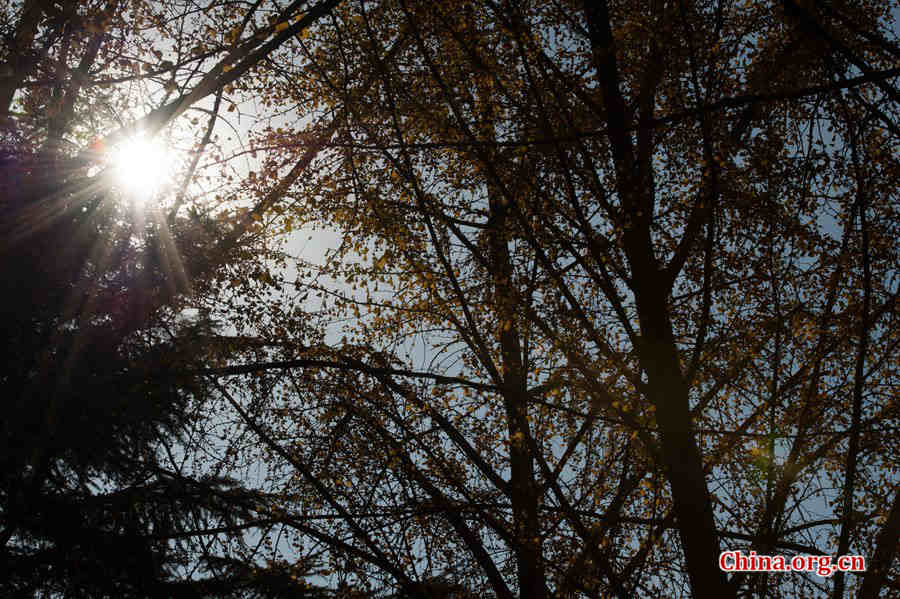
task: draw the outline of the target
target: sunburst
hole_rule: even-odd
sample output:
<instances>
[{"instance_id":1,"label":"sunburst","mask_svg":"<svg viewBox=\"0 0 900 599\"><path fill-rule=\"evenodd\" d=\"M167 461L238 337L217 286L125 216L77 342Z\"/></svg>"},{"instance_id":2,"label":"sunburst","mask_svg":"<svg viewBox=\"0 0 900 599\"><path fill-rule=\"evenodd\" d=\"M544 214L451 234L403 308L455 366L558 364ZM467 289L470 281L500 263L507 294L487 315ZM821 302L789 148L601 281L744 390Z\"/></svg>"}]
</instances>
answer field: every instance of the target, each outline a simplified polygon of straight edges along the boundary
<instances>
[{"instance_id":1,"label":"sunburst","mask_svg":"<svg viewBox=\"0 0 900 599\"><path fill-rule=\"evenodd\" d=\"M114 178L118 186L138 203L145 203L154 197L164 186L169 177L172 166L170 155L163 143L140 134L122 142L113 150L111 158Z\"/></svg>"}]
</instances>

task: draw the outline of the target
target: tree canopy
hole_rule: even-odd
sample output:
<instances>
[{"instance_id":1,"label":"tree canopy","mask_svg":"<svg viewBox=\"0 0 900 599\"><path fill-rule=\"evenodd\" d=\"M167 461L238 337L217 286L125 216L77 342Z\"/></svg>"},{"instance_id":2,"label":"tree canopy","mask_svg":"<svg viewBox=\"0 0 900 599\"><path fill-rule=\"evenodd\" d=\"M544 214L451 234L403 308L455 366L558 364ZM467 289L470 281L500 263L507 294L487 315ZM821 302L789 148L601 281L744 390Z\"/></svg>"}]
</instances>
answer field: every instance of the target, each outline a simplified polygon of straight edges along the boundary
<instances>
[{"instance_id":1,"label":"tree canopy","mask_svg":"<svg viewBox=\"0 0 900 599\"><path fill-rule=\"evenodd\" d=\"M32 596L437 597L880 597L900 589L900 416L897 398L900 78L897 1L694 2L364 1L25 1L3 5L0 92L2 262L7 276L2 475L0 486L5 592ZM786 557L864 555L862 571L737 572L719 568L725 550ZM122 145L137 137L165 141L167 172L135 191L116 171Z\"/></svg>"}]
</instances>

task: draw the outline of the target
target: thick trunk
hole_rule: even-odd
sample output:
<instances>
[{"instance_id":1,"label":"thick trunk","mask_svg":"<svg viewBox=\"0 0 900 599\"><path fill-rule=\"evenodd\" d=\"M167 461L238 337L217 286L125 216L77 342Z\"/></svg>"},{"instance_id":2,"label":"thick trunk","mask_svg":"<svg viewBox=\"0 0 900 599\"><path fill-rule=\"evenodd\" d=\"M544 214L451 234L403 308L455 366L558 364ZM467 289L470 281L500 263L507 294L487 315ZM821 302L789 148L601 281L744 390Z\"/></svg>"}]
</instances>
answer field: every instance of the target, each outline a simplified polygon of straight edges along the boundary
<instances>
[{"instance_id":1,"label":"thick trunk","mask_svg":"<svg viewBox=\"0 0 900 599\"><path fill-rule=\"evenodd\" d=\"M603 100L610 149L616 170L616 186L622 213L614 215L623 231L624 248L631 267L632 282L640 323L641 337L638 349L642 367L648 377L647 396L656 409L664 463L673 498L674 509L684 552L686 569L694 596L722 599L736 595L718 566L719 543L700 451L693 434L689 402L689 386L683 375L668 310L671 275L660 268L655 259L650 229L654 206L649 140L645 139L637 157L630 133L631 118L619 85L620 78L607 1L585 0L584 13Z\"/></svg>"},{"instance_id":2,"label":"thick trunk","mask_svg":"<svg viewBox=\"0 0 900 599\"><path fill-rule=\"evenodd\" d=\"M685 557L687 572L694 597L734 597L736 593L718 567L719 544L710 495L705 478L702 457L694 435L689 402L689 386L682 372L667 305L668 289L659 288L664 278L654 264L651 253L649 233L643 230L639 235L633 231L624 237L632 267L641 334L638 350L642 367L647 374L647 396L655 408L662 449L662 457L672 493L674 511Z\"/></svg>"},{"instance_id":3,"label":"thick trunk","mask_svg":"<svg viewBox=\"0 0 900 599\"><path fill-rule=\"evenodd\" d=\"M897 554L898 545L900 545L900 488L895 493L892 508L884 525L878 536L875 551L864 577L862 587L858 595L859 599L876 599L879 595L882 588L887 580L887 575Z\"/></svg>"},{"instance_id":4,"label":"thick trunk","mask_svg":"<svg viewBox=\"0 0 900 599\"><path fill-rule=\"evenodd\" d=\"M512 267L506 235L506 207L492 194L490 205L492 227L488 233L489 254L493 280L494 308L498 321L497 337L500 345L501 358L502 392L510 443L510 490L516 541L515 551L517 562L520 597L524 599L546 599L545 569L543 564L538 511L539 496L534 473L535 463L527 441L531 435L528 419L526 383L516 320L516 303L512 289Z\"/></svg>"},{"instance_id":5,"label":"thick trunk","mask_svg":"<svg viewBox=\"0 0 900 599\"><path fill-rule=\"evenodd\" d=\"M500 368L502 395L509 437L510 473L509 489L513 515L515 545L512 549L516 556L519 592L522 599L546 599L548 592L546 586L538 511L539 493L535 478L535 461L530 450L531 433L528 420L527 387L516 315L518 299L514 290L512 259L509 251L507 227L509 206L502 200L500 191L489 185L489 208L491 225L487 232L488 258L493 294L493 310L497 320L496 336L500 350ZM489 91L480 86L479 90L481 97L489 97ZM486 125L482 133L493 136L493 131Z\"/></svg>"}]
</instances>

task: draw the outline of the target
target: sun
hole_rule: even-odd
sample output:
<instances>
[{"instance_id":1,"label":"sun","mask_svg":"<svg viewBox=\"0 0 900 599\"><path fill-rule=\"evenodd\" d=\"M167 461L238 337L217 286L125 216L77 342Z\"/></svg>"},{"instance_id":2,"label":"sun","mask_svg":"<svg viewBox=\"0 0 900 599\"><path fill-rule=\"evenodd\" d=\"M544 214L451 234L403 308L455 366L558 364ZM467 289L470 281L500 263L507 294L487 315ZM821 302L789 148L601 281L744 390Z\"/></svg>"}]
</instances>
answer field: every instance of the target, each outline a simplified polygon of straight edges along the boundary
<instances>
[{"instance_id":1,"label":"sun","mask_svg":"<svg viewBox=\"0 0 900 599\"><path fill-rule=\"evenodd\" d=\"M115 149L112 155L112 165L115 179L119 186L136 200L144 202L153 197L163 186L169 175L171 164L169 154L163 144L141 134L125 141Z\"/></svg>"}]
</instances>

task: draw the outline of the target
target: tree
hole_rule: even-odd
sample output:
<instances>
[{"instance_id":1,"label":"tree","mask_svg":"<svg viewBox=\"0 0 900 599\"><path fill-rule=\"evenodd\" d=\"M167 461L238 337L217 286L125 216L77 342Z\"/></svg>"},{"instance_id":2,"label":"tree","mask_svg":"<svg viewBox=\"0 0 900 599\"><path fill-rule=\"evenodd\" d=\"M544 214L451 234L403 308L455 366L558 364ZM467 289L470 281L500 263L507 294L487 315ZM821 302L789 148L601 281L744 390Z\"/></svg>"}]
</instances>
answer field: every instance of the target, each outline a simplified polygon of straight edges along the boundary
<instances>
[{"instance_id":1,"label":"tree","mask_svg":"<svg viewBox=\"0 0 900 599\"><path fill-rule=\"evenodd\" d=\"M191 12L189 7L113 2L28 2L3 6L5 44L0 82L0 178L3 187L0 222L4 240L0 251L8 288L2 304L5 338L2 379L5 399L0 484L0 531L4 595L125 596L283 596L286 576L275 568L258 567L249 550L237 561L232 554L245 548L246 508L258 496L226 477L184 471L185 459L176 458L192 426L190 409L205 398L205 389L170 374L188 359L180 354L211 331L208 319L181 315L191 296L210 294L226 263L239 272L243 256L253 255L262 245L248 236L252 222L185 196L198 161L189 165L177 198L167 206L140 208L112 173L105 150L133 129L162 130L199 100L221 91L277 48L287 35L301 31L328 11L333 2L307 8L298 3L272 14L273 22L257 25L254 11L231 16L228 45L186 47L197 32L184 33ZM136 113L142 90L161 103L135 124L123 125L115 107ZM211 23L228 13L225 3L204 13ZM224 532L235 537L226 550L209 540ZM210 144L217 103L199 150ZM171 43L177 62L162 60L165 44ZM221 58L197 80L197 71L208 59ZM316 595L309 587L301 595Z\"/></svg>"},{"instance_id":2,"label":"tree","mask_svg":"<svg viewBox=\"0 0 900 599\"><path fill-rule=\"evenodd\" d=\"M268 473L264 488L278 499L268 508L300 544L324 547L337 579L379 592L398 587L415 596L419 581L443 577L471 594L498 596L843 596L848 585L871 597L896 584L897 490L896 398L896 327L897 49L888 6L796 3L731 6L724 3L587 3L469 2L447 6L399 1L343 5L297 49L308 77L289 85L298 102L331 107L331 126L270 132L257 147L272 147L271 167L254 178L292 208L272 218L271 227L325 226L338 230L343 239L322 265L298 264L297 294L233 320L272 343L269 353L233 353L228 364L199 370L213 378L235 417L233 436L253 435ZM716 566L723 548L792 555L859 552L879 564L866 572L837 576L725 573ZM310 150L321 153L310 177L284 176L279 164L308 164Z\"/></svg>"},{"instance_id":3,"label":"tree","mask_svg":"<svg viewBox=\"0 0 900 599\"><path fill-rule=\"evenodd\" d=\"M469 1L451 4L387 0L379 2L153 4L24 3L8 9L0 93L7 143L6 264L25 293L6 300L4 320L20 327L7 346L5 381L20 399L4 426L5 441L25 448L3 459L2 513L11 591L80 594L460 597L735 596L877 596L898 585L897 376L897 44L890 3L654 3ZM116 192L91 173L99 154L135 129L155 132L187 128L193 150L168 203L143 221L107 199ZM763 554L864 554L870 568L845 575L722 572L717 565L723 548ZM322 261L305 260L298 238L317 226L339 237ZM217 136L224 126L250 127L246 149L230 147ZM100 398L86 418L53 415ZM75 248L56 260L62 239Z\"/></svg>"}]
</instances>

